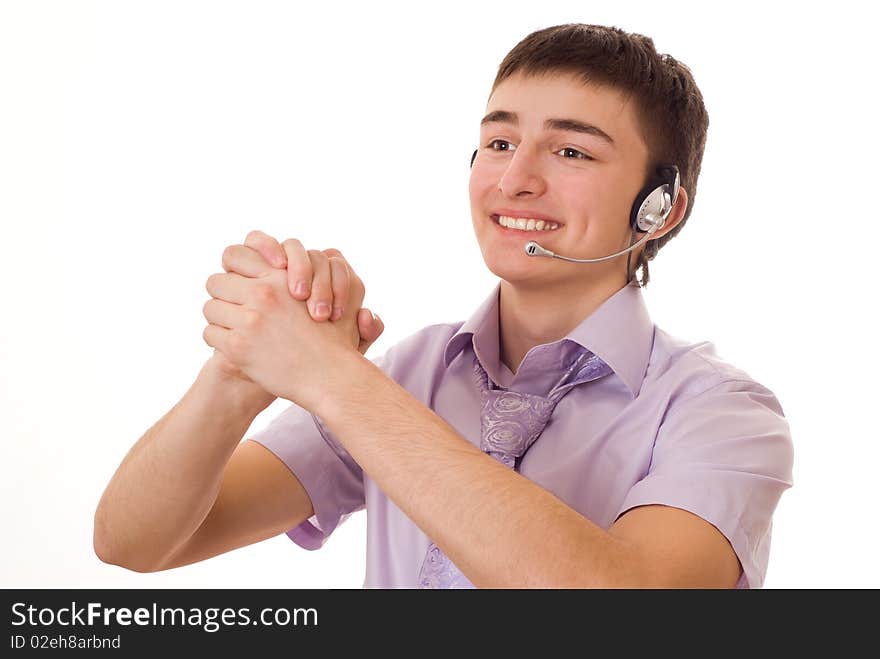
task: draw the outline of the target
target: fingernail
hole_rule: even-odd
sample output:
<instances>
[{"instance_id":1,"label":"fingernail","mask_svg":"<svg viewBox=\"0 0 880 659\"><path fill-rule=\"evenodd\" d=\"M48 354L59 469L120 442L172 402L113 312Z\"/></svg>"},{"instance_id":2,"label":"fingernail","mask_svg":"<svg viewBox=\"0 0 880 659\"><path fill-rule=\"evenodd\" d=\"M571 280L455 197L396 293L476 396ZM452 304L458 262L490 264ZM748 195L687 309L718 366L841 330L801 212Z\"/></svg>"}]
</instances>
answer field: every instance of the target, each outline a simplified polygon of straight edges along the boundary
<instances>
[{"instance_id":1,"label":"fingernail","mask_svg":"<svg viewBox=\"0 0 880 659\"><path fill-rule=\"evenodd\" d=\"M326 303L323 302L316 305L315 310L317 316L322 316L330 314L330 306Z\"/></svg>"},{"instance_id":2,"label":"fingernail","mask_svg":"<svg viewBox=\"0 0 880 659\"><path fill-rule=\"evenodd\" d=\"M338 320L343 314L343 308L340 306L334 306L333 309L333 313L331 317L331 320Z\"/></svg>"},{"instance_id":3,"label":"fingernail","mask_svg":"<svg viewBox=\"0 0 880 659\"><path fill-rule=\"evenodd\" d=\"M304 280L300 280L296 285L295 294L298 296L302 296L307 295L308 291L308 283Z\"/></svg>"},{"instance_id":4,"label":"fingernail","mask_svg":"<svg viewBox=\"0 0 880 659\"><path fill-rule=\"evenodd\" d=\"M376 314L370 310L370 313L372 317L372 321L373 323L377 322L378 318Z\"/></svg>"}]
</instances>

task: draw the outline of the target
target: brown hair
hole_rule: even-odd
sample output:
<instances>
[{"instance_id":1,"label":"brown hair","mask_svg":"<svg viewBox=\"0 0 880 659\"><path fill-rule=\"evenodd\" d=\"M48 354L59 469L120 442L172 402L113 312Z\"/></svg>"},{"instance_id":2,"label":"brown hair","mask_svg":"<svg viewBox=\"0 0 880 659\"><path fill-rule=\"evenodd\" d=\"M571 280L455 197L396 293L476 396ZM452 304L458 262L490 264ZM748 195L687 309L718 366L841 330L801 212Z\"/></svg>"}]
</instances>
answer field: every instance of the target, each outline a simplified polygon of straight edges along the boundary
<instances>
[{"instance_id":1,"label":"brown hair","mask_svg":"<svg viewBox=\"0 0 880 659\"><path fill-rule=\"evenodd\" d=\"M651 38L612 27L581 24L565 24L539 30L528 35L509 52L500 65L492 89L492 93L501 82L516 72L532 75L560 72L578 74L585 84L597 84L612 87L635 99L635 109L650 158L644 180L661 162L678 165L682 185L688 192L688 206L681 221L666 234L645 244L633 271L642 269L641 287L649 282L648 261L652 260L658 251L682 229L693 207L709 121L701 94L688 67L668 55L658 54Z\"/></svg>"}]
</instances>

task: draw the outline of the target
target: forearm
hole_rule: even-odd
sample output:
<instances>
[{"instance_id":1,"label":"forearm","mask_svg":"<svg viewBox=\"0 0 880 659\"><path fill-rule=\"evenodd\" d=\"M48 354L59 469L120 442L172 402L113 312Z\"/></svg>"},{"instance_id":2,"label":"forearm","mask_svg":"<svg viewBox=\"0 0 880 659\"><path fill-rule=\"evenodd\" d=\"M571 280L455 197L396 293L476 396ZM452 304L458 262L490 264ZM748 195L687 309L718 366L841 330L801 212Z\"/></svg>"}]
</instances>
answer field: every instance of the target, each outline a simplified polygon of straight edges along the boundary
<instances>
[{"instance_id":1,"label":"forearm","mask_svg":"<svg viewBox=\"0 0 880 659\"><path fill-rule=\"evenodd\" d=\"M223 380L206 365L190 388L179 402L141 437L124 458L102 495L94 517L94 549L103 561L140 571L149 570L170 554L193 534L210 511L221 485L223 470L247 429L266 404L245 396L233 383Z\"/></svg>"},{"instance_id":2,"label":"forearm","mask_svg":"<svg viewBox=\"0 0 880 659\"><path fill-rule=\"evenodd\" d=\"M450 425L365 359L344 364L349 373L345 390L326 398L318 414L382 491L430 537L477 587L612 587L637 581L638 562L635 550L588 520L551 493L488 456L457 433Z\"/></svg>"}]
</instances>

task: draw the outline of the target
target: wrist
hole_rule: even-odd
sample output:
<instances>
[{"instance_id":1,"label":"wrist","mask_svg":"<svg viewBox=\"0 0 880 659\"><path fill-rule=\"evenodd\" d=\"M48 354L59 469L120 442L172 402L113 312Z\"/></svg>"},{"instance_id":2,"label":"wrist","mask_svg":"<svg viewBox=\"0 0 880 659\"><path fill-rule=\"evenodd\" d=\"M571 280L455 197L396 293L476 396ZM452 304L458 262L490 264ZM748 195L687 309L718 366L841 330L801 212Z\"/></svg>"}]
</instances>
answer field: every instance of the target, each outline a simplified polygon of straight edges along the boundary
<instances>
[{"instance_id":1,"label":"wrist","mask_svg":"<svg viewBox=\"0 0 880 659\"><path fill-rule=\"evenodd\" d=\"M258 385L227 373L218 367L216 359L212 358L208 360L202 368L197 378L213 399L222 401L227 408L238 414L255 417L269 406L277 397L268 393Z\"/></svg>"},{"instance_id":2,"label":"wrist","mask_svg":"<svg viewBox=\"0 0 880 659\"><path fill-rule=\"evenodd\" d=\"M314 400L309 403L307 408L321 418L331 418L340 405L345 405L346 401L350 400L356 388L364 385L364 380L370 373L366 370L370 367L376 368L374 364L359 352L346 350L335 355L326 371L326 377L322 379L321 386L314 390Z\"/></svg>"}]
</instances>

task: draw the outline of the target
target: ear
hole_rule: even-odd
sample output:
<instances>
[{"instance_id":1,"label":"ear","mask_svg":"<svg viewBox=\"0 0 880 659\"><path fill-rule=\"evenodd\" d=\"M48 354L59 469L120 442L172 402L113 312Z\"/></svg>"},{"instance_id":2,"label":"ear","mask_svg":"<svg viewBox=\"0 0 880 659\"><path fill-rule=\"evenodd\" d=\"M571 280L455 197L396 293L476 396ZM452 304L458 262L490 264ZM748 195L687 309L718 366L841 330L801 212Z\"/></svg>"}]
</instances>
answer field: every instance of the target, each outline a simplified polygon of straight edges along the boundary
<instances>
[{"instance_id":1,"label":"ear","mask_svg":"<svg viewBox=\"0 0 880 659\"><path fill-rule=\"evenodd\" d=\"M653 234L651 240L655 240L673 229L681 220L684 216L688 202L688 197L686 189L680 185L676 201L662 228Z\"/></svg>"}]
</instances>

